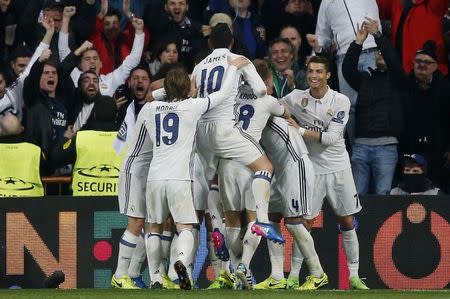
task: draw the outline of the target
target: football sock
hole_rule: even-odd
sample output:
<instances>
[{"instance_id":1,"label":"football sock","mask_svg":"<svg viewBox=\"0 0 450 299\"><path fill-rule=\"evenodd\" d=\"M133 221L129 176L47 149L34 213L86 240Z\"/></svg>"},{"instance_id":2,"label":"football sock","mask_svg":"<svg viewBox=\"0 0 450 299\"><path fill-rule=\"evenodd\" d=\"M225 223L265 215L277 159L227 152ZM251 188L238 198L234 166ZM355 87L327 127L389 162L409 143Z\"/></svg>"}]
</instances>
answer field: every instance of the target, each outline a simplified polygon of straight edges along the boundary
<instances>
[{"instance_id":1,"label":"football sock","mask_svg":"<svg viewBox=\"0 0 450 299\"><path fill-rule=\"evenodd\" d=\"M251 233L251 227L254 223L255 222L251 222L249 223L248 223L246 232L242 241L243 246L242 255L242 262L249 270L250 263L256 250L257 249L261 239L261 237ZM269 242L272 243L274 242Z\"/></svg>"},{"instance_id":2,"label":"football sock","mask_svg":"<svg viewBox=\"0 0 450 299\"><path fill-rule=\"evenodd\" d=\"M136 236L127 230L125 230L119 242L118 264L115 273L115 277L120 278L125 275L128 275L128 270L132 256L139 240L140 236Z\"/></svg>"},{"instance_id":3,"label":"football sock","mask_svg":"<svg viewBox=\"0 0 450 299\"><path fill-rule=\"evenodd\" d=\"M296 242L292 242L292 246L291 263L291 268L289 276L289 278L294 278L298 279L299 278L299 274L304 258Z\"/></svg>"},{"instance_id":4,"label":"football sock","mask_svg":"<svg viewBox=\"0 0 450 299\"><path fill-rule=\"evenodd\" d=\"M145 234L141 233L132 256L128 270L128 276L132 278L140 277L141 273L142 265L144 263L146 256L146 248L145 244L144 235Z\"/></svg>"},{"instance_id":5,"label":"football sock","mask_svg":"<svg viewBox=\"0 0 450 299\"><path fill-rule=\"evenodd\" d=\"M269 223L268 214L268 208L270 196L270 186L272 175L270 172L262 170L264 171L259 171L255 172L254 177L252 183L252 191L255 199L257 219L260 222Z\"/></svg>"},{"instance_id":6,"label":"football sock","mask_svg":"<svg viewBox=\"0 0 450 299\"><path fill-rule=\"evenodd\" d=\"M284 261L284 245L282 244L277 243L269 241L267 241L267 245L271 264L271 275L273 279L279 280L283 278L284 278L284 267L283 269ZM275 222L270 222L275 230L280 233L280 224Z\"/></svg>"},{"instance_id":7,"label":"football sock","mask_svg":"<svg viewBox=\"0 0 450 299\"><path fill-rule=\"evenodd\" d=\"M342 235L343 245L347 260L348 270L349 268L350 277L358 277L359 263L359 244L358 239L355 228L346 231L344 230L342 231Z\"/></svg>"},{"instance_id":8,"label":"football sock","mask_svg":"<svg viewBox=\"0 0 450 299\"><path fill-rule=\"evenodd\" d=\"M286 227L293 237L296 243L301 251L305 261L309 268L310 274L316 277L322 277L324 272L320 263L318 256L314 247L314 241L312 237L308 231L303 224L286 224Z\"/></svg>"},{"instance_id":9,"label":"football sock","mask_svg":"<svg viewBox=\"0 0 450 299\"><path fill-rule=\"evenodd\" d=\"M162 283L162 278L160 270L161 258L161 235L156 233L146 233L146 241L145 243L147 255L150 278L153 283L157 282Z\"/></svg>"},{"instance_id":10,"label":"football sock","mask_svg":"<svg viewBox=\"0 0 450 299\"><path fill-rule=\"evenodd\" d=\"M229 251L231 263L235 269L240 262L240 257L242 253L242 242L240 238L240 232L241 228L239 227L226 227L226 244Z\"/></svg>"}]
</instances>

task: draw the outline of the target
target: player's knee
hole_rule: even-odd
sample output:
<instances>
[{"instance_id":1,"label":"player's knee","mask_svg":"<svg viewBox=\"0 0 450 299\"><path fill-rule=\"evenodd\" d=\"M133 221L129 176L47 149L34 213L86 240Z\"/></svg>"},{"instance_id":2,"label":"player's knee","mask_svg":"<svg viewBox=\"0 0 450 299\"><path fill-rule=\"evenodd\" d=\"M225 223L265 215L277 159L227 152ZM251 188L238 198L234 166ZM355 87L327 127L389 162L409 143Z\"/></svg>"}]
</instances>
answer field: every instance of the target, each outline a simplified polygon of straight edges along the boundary
<instances>
[{"instance_id":1,"label":"player's knee","mask_svg":"<svg viewBox=\"0 0 450 299\"><path fill-rule=\"evenodd\" d=\"M279 213L269 213L268 215L269 219L271 222L280 223L282 218L282 215Z\"/></svg>"},{"instance_id":2,"label":"player's knee","mask_svg":"<svg viewBox=\"0 0 450 299\"><path fill-rule=\"evenodd\" d=\"M144 228L144 219L131 217L128 217L128 223L127 230L131 232L133 234L137 236L139 236Z\"/></svg>"},{"instance_id":3,"label":"player's knee","mask_svg":"<svg viewBox=\"0 0 450 299\"><path fill-rule=\"evenodd\" d=\"M338 222L339 220L340 229L343 230L352 230L355 226L355 218L351 215L349 216L343 216L339 217Z\"/></svg>"}]
</instances>

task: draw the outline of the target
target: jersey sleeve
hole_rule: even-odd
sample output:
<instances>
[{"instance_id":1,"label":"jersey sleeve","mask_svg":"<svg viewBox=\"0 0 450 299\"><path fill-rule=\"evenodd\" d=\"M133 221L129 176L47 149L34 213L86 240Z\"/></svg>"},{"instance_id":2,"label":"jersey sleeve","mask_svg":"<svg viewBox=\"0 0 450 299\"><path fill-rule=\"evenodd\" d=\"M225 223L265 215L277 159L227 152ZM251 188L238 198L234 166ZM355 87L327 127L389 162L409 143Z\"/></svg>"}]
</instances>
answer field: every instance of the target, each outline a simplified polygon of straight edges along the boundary
<instances>
[{"instance_id":1,"label":"jersey sleeve","mask_svg":"<svg viewBox=\"0 0 450 299\"><path fill-rule=\"evenodd\" d=\"M285 109L284 106L279 103L278 100L270 96L266 96L268 97L265 99L268 105L268 108L271 115L276 116L282 117L284 113Z\"/></svg>"},{"instance_id":2,"label":"jersey sleeve","mask_svg":"<svg viewBox=\"0 0 450 299\"><path fill-rule=\"evenodd\" d=\"M248 64L241 68L244 78L253 90L254 94L259 98L265 96L267 91L265 83L264 82L257 72L255 66L252 64Z\"/></svg>"},{"instance_id":3,"label":"jersey sleeve","mask_svg":"<svg viewBox=\"0 0 450 299\"><path fill-rule=\"evenodd\" d=\"M328 146L336 144L342 137L343 139L345 127L349 117L350 103L348 98L342 94L335 95L338 97L333 108L334 111L333 116L329 124L327 131L321 133L320 142L324 145Z\"/></svg>"}]
</instances>

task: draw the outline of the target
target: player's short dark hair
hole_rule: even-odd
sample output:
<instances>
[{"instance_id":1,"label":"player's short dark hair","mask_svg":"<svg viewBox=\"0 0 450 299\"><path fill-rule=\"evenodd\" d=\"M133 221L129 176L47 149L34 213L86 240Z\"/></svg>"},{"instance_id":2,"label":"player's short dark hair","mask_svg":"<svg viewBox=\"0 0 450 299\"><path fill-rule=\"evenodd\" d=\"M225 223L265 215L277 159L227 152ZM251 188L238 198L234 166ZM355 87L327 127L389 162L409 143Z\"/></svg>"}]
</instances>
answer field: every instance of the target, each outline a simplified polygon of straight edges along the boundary
<instances>
[{"instance_id":1,"label":"player's short dark hair","mask_svg":"<svg viewBox=\"0 0 450 299\"><path fill-rule=\"evenodd\" d=\"M266 61L262 59L256 59L252 61L252 62L261 78L265 81L272 76L271 72L268 65L267 61Z\"/></svg>"},{"instance_id":2,"label":"player's short dark hair","mask_svg":"<svg viewBox=\"0 0 450 299\"><path fill-rule=\"evenodd\" d=\"M226 23L219 23L213 27L210 34L209 41L211 45L214 49L221 48L228 48L232 43L233 39L233 35L230 29Z\"/></svg>"},{"instance_id":3,"label":"player's short dark hair","mask_svg":"<svg viewBox=\"0 0 450 299\"><path fill-rule=\"evenodd\" d=\"M175 100L183 100L187 98L189 94L191 87L191 82L188 74L185 69L181 68L176 68L170 70L167 74L164 81L164 88L166 92L166 97L168 102L171 102Z\"/></svg>"},{"instance_id":4,"label":"player's short dark hair","mask_svg":"<svg viewBox=\"0 0 450 299\"><path fill-rule=\"evenodd\" d=\"M321 56L315 56L311 57L307 65L307 68L309 68L310 63L316 63L323 64L325 68L326 72L330 72L329 60L325 57Z\"/></svg>"}]
</instances>

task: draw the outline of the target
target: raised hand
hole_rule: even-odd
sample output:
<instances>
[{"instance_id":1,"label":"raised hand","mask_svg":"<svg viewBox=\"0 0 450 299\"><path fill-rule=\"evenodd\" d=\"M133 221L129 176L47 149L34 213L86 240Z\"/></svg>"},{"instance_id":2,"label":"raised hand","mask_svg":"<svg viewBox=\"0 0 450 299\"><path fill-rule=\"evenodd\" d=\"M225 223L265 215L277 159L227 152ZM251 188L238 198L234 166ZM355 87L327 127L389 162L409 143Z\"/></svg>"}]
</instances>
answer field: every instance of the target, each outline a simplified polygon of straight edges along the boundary
<instances>
[{"instance_id":1,"label":"raised hand","mask_svg":"<svg viewBox=\"0 0 450 299\"><path fill-rule=\"evenodd\" d=\"M92 48L93 46L93 44L89 41L86 40L79 48L74 51L74 54L77 56L81 56L81 54L85 52L87 50Z\"/></svg>"},{"instance_id":2,"label":"raised hand","mask_svg":"<svg viewBox=\"0 0 450 299\"><path fill-rule=\"evenodd\" d=\"M50 57L52 53L53 52L49 49L45 49L41 54L39 58L39 62L42 62L40 63L47 61Z\"/></svg>"},{"instance_id":3,"label":"raised hand","mask_svg":"<svg viewBox=\"0 0 450 299\"><path fill-rule=\"evenodd\" d=\"M126 17L130 18L132 16L131 7L130 9L131 5L131 0L123 0L123 11L126 16Z\"/></svg>"},{"instance_id":4,"label":"raised hand","mask_svg":"<svg viewBox=\"0 0 450 299\"><path fill-rule=\"evenodd\" d=\"M135 29L136 34L140 34L143 33L144 24L143 20L136 17L134 17L132 23Z\"/></svg>"},{"instance_id":5,"label":"raised hand","mask_svg":"<svg viewBox=\"0 0 450 299\"><path fill-rule=\"evenodd\" d=\"M319 43L317 36L314 34L307 34L306 37L308 44L312 47L315 52L320 52L321 45Z\"/></svg>"},{"instance_id":6,"label":"raised hand","mask_svg":"<svg viewBox=\"0 0 450 299\"><path fill-rule=\"evenodd\" d=\"M100 11L98 15L98 17L102 19L106 16L108 9L108 0L101 0L101 6Z\"/></svg>"},{"instance_id":7,"label":"raised hand","mask_svg":"<svg viewBox=\"0 0 450 299\"><path fill-rule=\"evenodd\" d=\"M75 16L76 11L76 7L74 6L67 6L65 7L64 8L63 13L63 17L68 18L70 19L74 14Z\"/></svg>"},{"instance_id":8,"label":"raised hand","mask_svg":"<svg viewBox=\"0 0 450 299\"><path fill-rule=\"evenodd\" d=\"M380 31L379 27L380 29L379 22L376 20L372 19L368 17L365 17L366 21L362 24L364 24L364 26L368 32L369 33L373 35L377 33L377 32L381 32Z\"/></svg>"},{"instance_id":9,"label":"raised hand","mask_svg":"<svg viewBox=\"0 0 450 299\"><path fill-rule=\"evenodd\" d=\"M368 32L366 28L366 22L362 22L364 23L360 26L361 25L357 24L357 32L356 36L355 41L358 45L362 45L367 38L368 34Z\"/></svg>"},{"instance_id":10,"label":"raised hand","mask_svg":"<svg viewBox=\"0 0 450 299\"><path fill-rule=\"evenodd\" d=\"M55 30L54 23L53 19L47 17L46 19L45 17L42 23L42 25L46 30L46 31L50 33L54 33Z\"/></svg>"}]
</instances>

